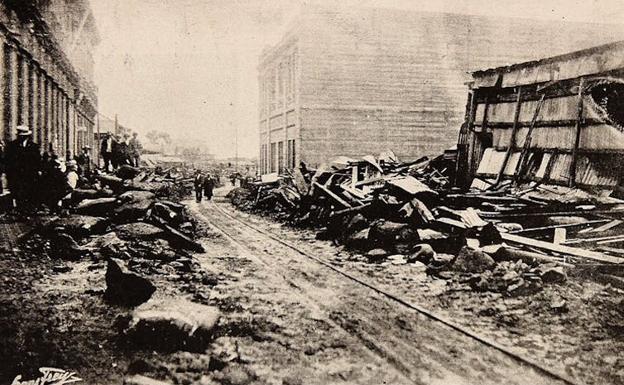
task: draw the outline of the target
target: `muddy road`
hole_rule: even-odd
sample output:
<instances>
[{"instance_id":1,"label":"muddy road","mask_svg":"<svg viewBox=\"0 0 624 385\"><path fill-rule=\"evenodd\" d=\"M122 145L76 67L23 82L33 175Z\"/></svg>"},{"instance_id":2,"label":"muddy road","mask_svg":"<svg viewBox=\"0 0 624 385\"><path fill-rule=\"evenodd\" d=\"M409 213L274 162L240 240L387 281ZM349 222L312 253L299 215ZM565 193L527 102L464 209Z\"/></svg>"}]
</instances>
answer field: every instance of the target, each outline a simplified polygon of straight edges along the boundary
<instances>
[{"instance_id":1,"label":"muddy road","mask_svg":"<svg viewBox=\"0 0 624 385\"><path fill-rule=\"evenodd\" d=\"M225 317L233 323L232 336L240 319L251 318L260 324L272 325L269 338L240 338L235 343L239 349L260 352L248 366L268 383L289 383L291 377L298 383L325 383L392 384L406 383L427 384L553 384L556 380L496 350L392 301L370 289L348 279L327 267L305 257L296 251L239 222L220 196L213 202L189 203L192 212L221 236L206 246L208 251L200 260L206 269L227 271L227 277L214 287L212 297L221 298L220 309L229 303L232 311ZM310 242L307 252L318 254L322 252Z\"/></svg>"}]
</instances>

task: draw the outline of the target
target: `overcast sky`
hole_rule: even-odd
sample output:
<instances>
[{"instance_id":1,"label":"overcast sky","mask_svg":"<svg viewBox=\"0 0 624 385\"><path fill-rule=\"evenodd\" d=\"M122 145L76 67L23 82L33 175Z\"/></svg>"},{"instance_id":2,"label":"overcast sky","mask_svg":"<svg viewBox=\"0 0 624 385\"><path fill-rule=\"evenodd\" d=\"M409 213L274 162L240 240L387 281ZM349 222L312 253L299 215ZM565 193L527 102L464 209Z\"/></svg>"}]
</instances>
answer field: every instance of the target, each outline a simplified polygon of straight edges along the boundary
<instances>
[{"instance_id":1,"label":"overcast sky","mask_svg":"<svg viewBox=\"0 0 624 385\"><path fill-rule=\"evenodd\" d=\"M141 133L154 129L170 132L172 137L192 143L207 145L219 157L233 156L235 152L235 129L238 133L239 155L257 156L257 102L258 90L256 69L261 48L277 43L288 24L304 4L319 4L338 7L365 6L497 16L540 18L601 23L624 23L624 0L467 0L463 1L437 0L424 1L414 0L359 1L353 0L317 0L311 1L291 0L90 0L102 40L96 54L96 81L98 85L100 112L111 117L117 114L121 123Z\"/></svg>"}]
</instances>

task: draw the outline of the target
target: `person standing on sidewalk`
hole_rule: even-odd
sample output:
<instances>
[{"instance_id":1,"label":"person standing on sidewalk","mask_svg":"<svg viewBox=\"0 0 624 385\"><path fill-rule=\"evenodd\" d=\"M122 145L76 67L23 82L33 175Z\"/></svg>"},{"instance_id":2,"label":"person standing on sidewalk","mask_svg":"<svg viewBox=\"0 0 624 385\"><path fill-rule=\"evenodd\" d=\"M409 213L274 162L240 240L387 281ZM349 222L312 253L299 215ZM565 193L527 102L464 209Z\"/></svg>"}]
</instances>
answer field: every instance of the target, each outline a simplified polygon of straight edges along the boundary
<instances>
[{"instance_id":1,"label":"person standing on sidewalk","mask_svg":"<svg viewBox=\"0 0 624 385\"><path fill-rule=\"evenodd\" d=\"M37 186L36 181L41 170L41 157L38 145L31 140L32 132L28 126L22 125L17 127L17 139L9 143L6 149L5 156L6 172L9 189L18 208L26 208L34 204L34 197L36 189L45 188L44 186Z\"/></svg>"},{"instance_id":2,"label":"person standing on sidewalk","mask_svg":"<svg viewBox=\"0 0 624 385\"><path fill-rule=\"evenodd\" d=\"M203 193L205 179L201 171L197 170L194 180L194 185L196 198L196 202L199 203L201 202Z\"/></svg>"}]
</instances>

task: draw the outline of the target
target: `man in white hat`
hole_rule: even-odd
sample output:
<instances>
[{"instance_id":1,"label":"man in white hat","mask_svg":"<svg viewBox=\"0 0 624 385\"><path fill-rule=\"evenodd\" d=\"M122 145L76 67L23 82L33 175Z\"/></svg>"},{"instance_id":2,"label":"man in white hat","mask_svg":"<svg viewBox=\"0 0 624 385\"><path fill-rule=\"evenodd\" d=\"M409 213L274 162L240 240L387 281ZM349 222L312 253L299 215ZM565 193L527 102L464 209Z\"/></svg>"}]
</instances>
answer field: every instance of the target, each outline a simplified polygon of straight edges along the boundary
<instances>
[{"instance_id":1,"label":"man in white hat","mask_svg":"<svg viewBox=\"0 0 624 385\"><path fill-rule=\"evenodd\" d=\"M5 153L6 174L9 189L18 207L32 204L34 199L34 193L37 188L45 189L45 186L35 186L38 173L41 167L41 158L38 145L32 141L32 132L28 126L21 125L17 127L17 138L8 144Z\"/></svg>"}]
</instances>

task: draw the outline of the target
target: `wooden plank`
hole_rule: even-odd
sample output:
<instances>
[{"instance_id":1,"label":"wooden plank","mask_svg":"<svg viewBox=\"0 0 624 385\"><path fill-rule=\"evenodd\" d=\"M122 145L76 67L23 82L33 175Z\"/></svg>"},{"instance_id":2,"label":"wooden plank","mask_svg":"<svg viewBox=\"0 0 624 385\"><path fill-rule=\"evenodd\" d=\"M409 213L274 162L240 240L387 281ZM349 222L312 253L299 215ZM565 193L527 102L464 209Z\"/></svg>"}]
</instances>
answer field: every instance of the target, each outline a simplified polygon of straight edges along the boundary
<instances>
[{"instance_id":1,"label":"wooden plank","mask_svg":"<svg viewBox=\"0 0 624 385\"><path fill-rule=\"evenodd\" d=\"M327 195L346 208L352 208L352 206L347 202L340 197L329 190L329 189L322 185L314 181L313 185L320 189Z\"/></svg>"},{"instance_id":2,"label":"wooden plank","mask_svg":"<svg viewBox=\"0 0 624 385\"><path fill-rule=\"evenodd\" d=\"M608 222L608 220L594 220L580 223L564 224L545 226L542 227L528 228L521 230L510 231L509 233L514 234L520 234L553 230L557 228L570 228L582 226L588 226Z\"/></svg>"},{"instance_id":3,"label":"wooden plank","mask_svg":"<svg viewBox=\"0 0 624 385\"><path fill-rule=\"evenodd\" d=\"M577 111L577 120L575 128L575 141L573 146L572 155L572 160L570 166L569 174L570 176L568 186L573 188L576 184L576 169L578 157L578 153L580 141L581 132L582 128L583 106L583 94L584 80L582 77L579 82L578 98Z\"/></svg>"},{"instance_id":4,"label":"wooden plank","mask_svg":"<svg viewBox=\"0 0 624 385\"><path fill-rule=\"evenodd\" d=\"M613 257L593 251L571 247L563 245L558 245L551 243L511 234L507 233L501 233L501 237L506 241L545 250L582 258L588 259L601 262L619 264L624 263L624 258Z\"/></svg>"},{"instance_id":5,"label":"wooden plank","mask_svg":"<svg viewBox=\"0 0 624 385\"><path fill-rule=\"evenodd\" d=\"M554 233L553 242L555 244L561 244L565 242L566 240L566 228L560 228L562 227L554 229Z\"/></svg>"},{"instance_id":6,"label":"wooden plank","mask_svg":"<svg viewBox=\"0 0 624 385\"><path fill-rule=\"evenodd\" d=\"M514 115L514 119L510 141L510 143L506 152L504 160L493 187L496 187L500 183L504 176L504 172L516 142L516 136L518 129L518 122L522 101L522 87L519 86L517 92L517 98L516 102Z\"/></svg>"},{"instance_id":7,"label":"wooden plank","mask_svg":"<svg viewBox=\"0 0 624 385\"><path fill-rule=\"evenodd\" d=\"M525 163L526 163L526 158L531 144L532 138L532 134L538 117L545 100L545 94L542 95L537 105L533 115L532 120L525 138L525 140L519 159L518 163L514 172L514 180L517 182L519 178Z\"/></svg>"},{"instance_id":8,"label":"wooden plank","mask_svg":"<svg viewBox=\"0 0 624 385\"><path fill-rule=\"evenodd\" d=\"M624 223L624 221L616 219L599 227L589 230L588 233L597 232L602 232L608 230L621 224Z\"/></svg>"},{"instance_id":9,"label":"wooden plank","mask_svg":"<svg viewBox=\"0 0 624 385\"><path fill-rule=\"evenodd\" d=\"M615 239L615 241L624 240L624 235L620 234L617 235L591 238L582 238L572 239L566 242L563 243L567 245L574 244L590 243L606 241L611 241L605 243L612 243Z\"/></svg>"}]
</instances>

